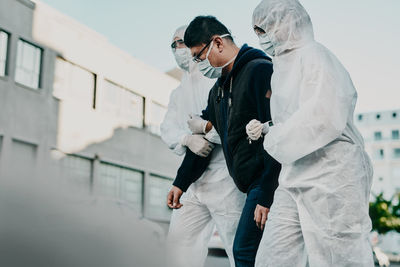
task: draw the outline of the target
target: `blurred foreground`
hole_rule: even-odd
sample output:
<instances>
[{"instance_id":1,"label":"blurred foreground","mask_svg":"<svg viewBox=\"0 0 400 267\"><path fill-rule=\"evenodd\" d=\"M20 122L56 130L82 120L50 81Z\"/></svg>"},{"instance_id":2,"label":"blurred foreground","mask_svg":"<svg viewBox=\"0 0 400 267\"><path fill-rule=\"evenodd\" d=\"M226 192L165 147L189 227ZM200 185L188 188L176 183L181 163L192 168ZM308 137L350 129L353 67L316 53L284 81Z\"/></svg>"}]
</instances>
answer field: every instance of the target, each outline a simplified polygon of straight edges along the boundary
<instances>
[{"instance_id":1,"label":"blurred foreground","mask_svg":"<svg viewBox=\"0 0 400 267\"><path fill-rule=\"evenodd\" d=\"M33 181L26 179L17 183L3 180L0 185L0 215L2 219L0 223L0 266L6 266L21 267L25 266L58 267L79 267L95 266L99 267L146 266L165 266L163 245L164 241L163 231L154 223L139 218L135 212L125 203L93 196L82 195L61 183L56 184L45 179Z\"/></svg>"}]
</instances>

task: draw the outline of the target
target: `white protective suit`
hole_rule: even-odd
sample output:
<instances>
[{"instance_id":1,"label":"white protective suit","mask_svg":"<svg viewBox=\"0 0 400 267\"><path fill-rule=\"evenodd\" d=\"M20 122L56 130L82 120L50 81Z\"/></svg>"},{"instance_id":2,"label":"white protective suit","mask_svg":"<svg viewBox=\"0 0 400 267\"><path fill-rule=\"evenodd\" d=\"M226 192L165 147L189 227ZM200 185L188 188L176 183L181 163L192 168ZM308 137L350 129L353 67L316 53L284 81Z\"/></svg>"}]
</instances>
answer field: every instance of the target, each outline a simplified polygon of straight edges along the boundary
<instances>
[{"instance_id":1,"label":"white protective suit","mask_svg":"<svg viewBox=\"0 0 400 267\"><path fill-rule=\"evenodd\" d=\"M221 238L232 266L234 266L232 247L236 230L244 203L245 195L239 191L229 175L221 146L216 144L211 156L211 162L201 177L189 187L180 200L183 205L180 209L173 210L168 237L168 246L171 266L192 266L203 266L208 252L208 244L215 226ZM195 63L190 59L190 70L184 73L181 84L171 94L167 112L161 126L161 136L165 143L178 155L183 155L187 148L179 143L185 135L191 134L187 122L190 114L200 114L207 105L208 94L215 81L205 77L199 72ZM186 27L182 27L177 30L173 38L177 37L183 38ZM215 136L210 136L209 140L215 140ZM220 138L215 130L216 137Z\"/></svg>"},{"instance_id":2,"label":"white protective suit","mask_svg":"<svg viewBox=\"0 0 400 267\"><path fill-rule=\"evenodd\" d=\"M357 97L357 93L348 73L336 57L326 48L314 40L312 23L309 16L301 4L296 0L265 0L258 5L253 14L253 24L264 30L274 46L275 54L273 61L274 70L271 81L272 95L270 104L273 124L264 140L264 147L269 154L282 164L279 183L256 258L256 266L260 267L271 266L288 267L308 265L314 267L373 266L371 247L368 240L368 234L371 229L371 223L368 213L368 205L372 176L372 167L364 148L363 139L353 123L353 114Z\"/></svg>"}]
</instances>

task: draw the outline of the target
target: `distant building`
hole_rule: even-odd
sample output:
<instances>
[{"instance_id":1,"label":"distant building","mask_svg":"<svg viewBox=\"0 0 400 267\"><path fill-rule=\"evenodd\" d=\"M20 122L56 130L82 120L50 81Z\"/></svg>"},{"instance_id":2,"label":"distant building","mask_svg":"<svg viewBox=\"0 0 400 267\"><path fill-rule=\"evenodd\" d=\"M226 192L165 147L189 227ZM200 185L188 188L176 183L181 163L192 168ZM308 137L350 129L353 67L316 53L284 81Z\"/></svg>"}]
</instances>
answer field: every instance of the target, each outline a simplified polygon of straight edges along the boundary
<instances>
[{"instance_id":1,"label":"distant building","mask_svg":"<svg viewBox=\"0 0 400 267\"><path fill-rule=\"evenodd\" d=\"M371 200L376 195L383 193L385 198L390 199L396 193L400 193L400 138L399 134L400 130L400 110L390 110L388 111L381 111L356 114L355 121L358 128L364 137L366 150L370 156L374 167L374 173ZM385 251L398 254L400 250L400 235L396 232L391 232L379 237L381 243L377 245Z\"/></svg>"},{"instance_id":2,"label":"distant building","mask_svg":"<svg viewBox=\"0 0 400 267\"><path fill-rule=\"evenodd\" d=\"M385 197L389 198L394 194L400 192L400 110L393 110L389 111L361 113L356 115L355 122L358 128L364 137L366 150L370 156L374 166L374 177L372 190L373 194L384 193Z\"/></svg>"},{"instance_id":3,"label":"distant building","mask_svg":"<svg viewBox=\"0 0 400 267\"><path fill-rule=\"evenodd\" d=\"M19 0L1 0L0 5L0 177L21 177L50 174L56 179L62 178L81 185L82 190L99 192L103 196L122 200L135 207L139 215L162 222L169 221L170 210L165 205L166 195L181 159L170 152L159 136L159 125L166 111L170 92L179 85L179 81L138 60L112 45L102 36L92 30L39 1Z\"/></svg>"},{"instance_id":4,"label":"distant building","mask_svg":"<svg viewBox=\"0 0 400 267\"><path fill-rule=\"evenodd\" d=\"M183 75L183 71L180 68L176 67L172 69L167 72L166 73L172 77L178 80L181 80Z\"/></svg>"}]
</instances>

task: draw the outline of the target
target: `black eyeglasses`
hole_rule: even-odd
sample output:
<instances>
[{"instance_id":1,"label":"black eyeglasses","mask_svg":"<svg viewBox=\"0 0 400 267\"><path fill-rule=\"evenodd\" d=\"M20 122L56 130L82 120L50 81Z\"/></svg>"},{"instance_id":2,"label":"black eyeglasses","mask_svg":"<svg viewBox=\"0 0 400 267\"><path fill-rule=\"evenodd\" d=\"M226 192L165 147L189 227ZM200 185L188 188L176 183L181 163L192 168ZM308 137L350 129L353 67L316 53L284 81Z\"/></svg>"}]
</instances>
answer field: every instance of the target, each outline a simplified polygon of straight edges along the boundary
<instances>
[{"instance_id":1,"label":"black eyeglasses","mask_svg":"<svg viewBox=\"0 0 400 267\"><path fill-rule=\"evenodd\" d=\"M204 61L201 59L200 58L202 54L205 50L211 43L213 40L212 38L200 51L194 58L193 56L193 61L197 63L202 62L200 61Z\"/></svg>"},{"instance_id":2,"label":"black eyeglasses","mask_svg":"<svg viewBox=\"0 0 400 267\"><path fill-rule=\"evenodd\" d=\"M180 39L173 41L171 45L172 50L173 49L177 49L175 48L179 45L177 44L184 44L184 40L183 39Z\"/></svg>"}]
</instances>

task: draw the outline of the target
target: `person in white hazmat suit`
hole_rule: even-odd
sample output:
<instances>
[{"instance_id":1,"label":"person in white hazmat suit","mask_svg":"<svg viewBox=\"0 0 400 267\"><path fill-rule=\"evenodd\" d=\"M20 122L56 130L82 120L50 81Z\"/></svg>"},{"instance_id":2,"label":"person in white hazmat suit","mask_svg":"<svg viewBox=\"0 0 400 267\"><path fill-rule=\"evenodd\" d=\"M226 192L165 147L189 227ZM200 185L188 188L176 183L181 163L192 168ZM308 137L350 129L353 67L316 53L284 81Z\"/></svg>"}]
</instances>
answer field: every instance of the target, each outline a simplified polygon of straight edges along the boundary
<instances>
[{"instance_id":1,"label":"person in white hazmat suit","mask_svg":"<svg viewBox=\"0 0 400 267\"><path fill-rule=\"evenodd\" d=\"M228 172L221 146L219 137L215 130L210 131L207 135L192 135L187 123L190 114L199 114L207 105L208 94L215 81L204 77L199 71L196 64L191 60L190 50L184 45L183 38L186 26L179 27L173 36L172 50L179 66L184 72L180 86L172 92L167 112L161 126L161 137L173 152L179 155L184 155L188 148L196 154L203 157L208 156L212 148L211 159L206 169L199 179L190 185L185 194L183 189L174 184L168 196L167 203L173 209L168 236L169 265L174 266L203 266L208 252L208 244L213 233L214 227L216 227L226 250L231 266L234 266L232 248L237 226L244 203L245 195L238 190Z\"/></svg>"},{"instance_id":2,"label":"person in white hazmat suit","mask_svg":"<svg viewBox=\"0 0 400 267\"><path fill-rule=\"evenodd\" d=\"M309 266L314 267L373 266L372 250L367 237L372 227L368 212L368 205L372 176L372 166L364 148L363 139L353 123L353 114L357 98L357 94L349 74L336 57L326 48L314 40L311 20L307 12L297 0L264 0L255 9L253 15L253 25L263 50L273 57L274 72L271 81L272 94L271 99L271 108L272 122L260 122L253 120L246 126L246 131L250 139L256 140L265 133L264 147L269 154L282 164L279 182L256 258L256 266L260 267L271 266L278 267Z\"/></svg>"}]
</instances>

